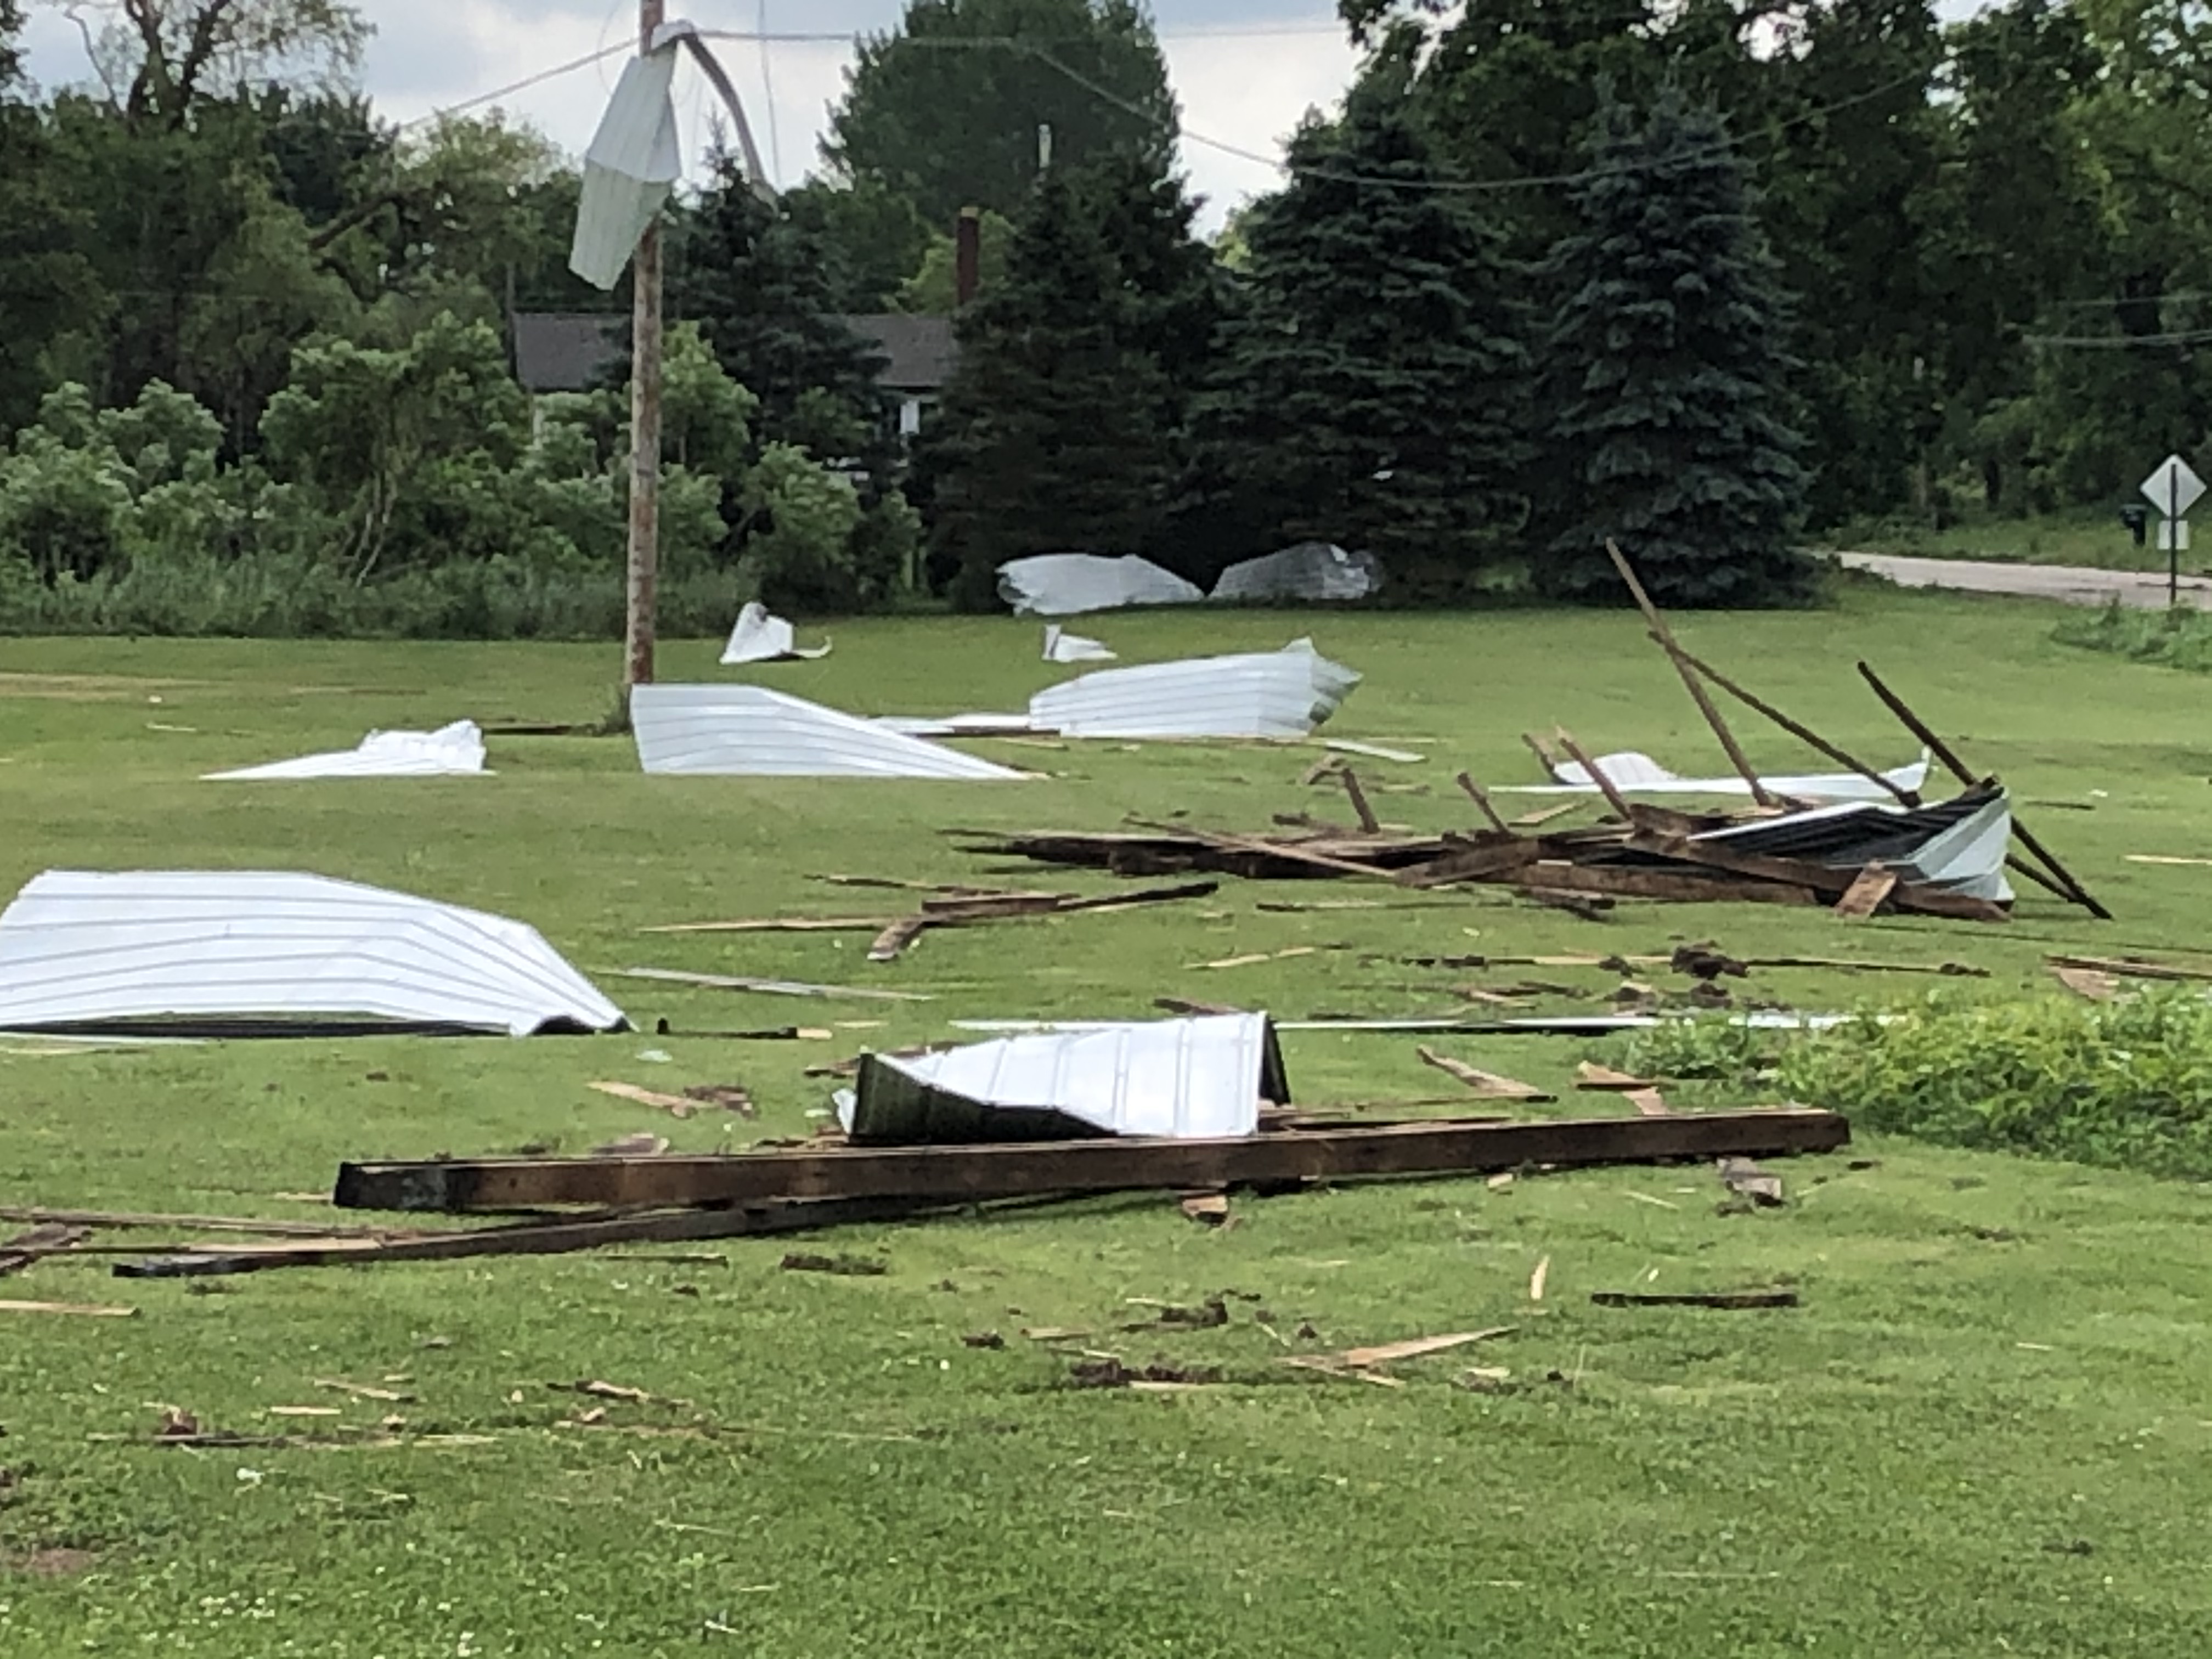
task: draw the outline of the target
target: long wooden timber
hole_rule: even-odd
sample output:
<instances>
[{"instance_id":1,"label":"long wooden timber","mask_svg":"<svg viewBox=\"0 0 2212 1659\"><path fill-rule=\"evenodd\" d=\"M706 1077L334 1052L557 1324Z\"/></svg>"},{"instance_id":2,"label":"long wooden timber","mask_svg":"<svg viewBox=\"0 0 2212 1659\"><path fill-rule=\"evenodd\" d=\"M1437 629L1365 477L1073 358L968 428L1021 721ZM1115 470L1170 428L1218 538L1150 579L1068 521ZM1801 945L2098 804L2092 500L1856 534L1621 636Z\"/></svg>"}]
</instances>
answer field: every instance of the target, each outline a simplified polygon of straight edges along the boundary
<instances>
[{"instance_id":1,"label":"long wooden timber","mask_svg":"<svg viewBox=\"0 0 2212 1659\"><path fill-rule=\"evenodd\" d=\"M1501 1170L1528 1164L1580 1165L1824 1152L1848 1144L1847 1120L1830 1111L1792 1108L1663 1116L1510 1122L1449 1121L1209 1139L1108 1139L1049 1143L883 1148L845 1147L723 1155L631 1158L468 1159L346 1164L340 1168L333 1202L348 1208L457 1213L548 1204L680 1205L879 1198L968 1201L1044 1194L1213 1187Z\"/></svg>"},{"instance_id":2,"label":"long wooden timber","mask_svg":"<svg viewBox=\"0 0 2212 1659\"><path fill-rule=\"evenodd\" d=\"M292 1267L442 1261L491 1255L558 1254L624 1243L664 1243L762 1236L904 1218L926 1206L917 1201L879 1199L831 1203L776 1202L551 1223L528 1223L398 1237L331 1240L319 1245L279 1245L246 1249L194 1251L152 1256L114 1265L112 1275L125 1279L222 1276Z\"/></svg>"}]
</instances>

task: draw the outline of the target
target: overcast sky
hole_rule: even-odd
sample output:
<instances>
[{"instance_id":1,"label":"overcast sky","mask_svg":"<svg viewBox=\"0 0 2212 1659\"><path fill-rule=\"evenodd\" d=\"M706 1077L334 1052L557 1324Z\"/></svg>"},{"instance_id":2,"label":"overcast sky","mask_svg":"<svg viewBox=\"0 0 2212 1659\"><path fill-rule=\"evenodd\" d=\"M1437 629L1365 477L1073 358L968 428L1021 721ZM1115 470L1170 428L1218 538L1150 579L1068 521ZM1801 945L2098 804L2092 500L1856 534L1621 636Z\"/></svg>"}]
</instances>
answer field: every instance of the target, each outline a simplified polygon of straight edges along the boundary
<instances>
[{"instance_id":1,"label":"overcast sky","mask_svg":"<svg viewBox=\"0 0 2212 1659\"><path fill-rule=\"evenodd\" d=\"M1196 134L1273 156L1308 106L1331 105L1347 84L1355 60L1329 0L1155 0L1154 13L1186 130L1182 157L1194 188L1209 199L1203 217L1209 228L1237 201L1279 183L1275 171L1194 141ZM362 8L377 28L363 68L365 86L385 116L404 121L476 96L619 42L635 27L635 0L365 0ZM766 161L780 183L795 183L814 167L828 107L842 94L849 44L719 42L714 46L737 82ZM902 0L669 0L668 11L708 29L838 34L889 29L903 12ZM621 61L614 55L501 100L573 154L584 149ZM76 29L55 5L34 0L27 35L30 73L49 88L91 78ZM685 123L687 161L703 152L711 93L687 62L678 72L678 104Z\"/></svg>"}]
</instances>

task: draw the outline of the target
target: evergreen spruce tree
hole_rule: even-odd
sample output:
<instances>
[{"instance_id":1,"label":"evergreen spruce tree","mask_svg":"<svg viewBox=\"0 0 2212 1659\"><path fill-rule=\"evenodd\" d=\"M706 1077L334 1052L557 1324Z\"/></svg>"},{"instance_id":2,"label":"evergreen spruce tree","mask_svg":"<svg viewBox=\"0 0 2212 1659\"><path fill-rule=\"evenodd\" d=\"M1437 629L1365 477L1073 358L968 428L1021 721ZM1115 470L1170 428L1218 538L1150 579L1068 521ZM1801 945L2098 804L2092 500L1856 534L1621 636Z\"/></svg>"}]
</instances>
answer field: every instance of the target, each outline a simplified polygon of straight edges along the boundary
<instances>
[{"instance_id":1,"label":"evergreen spruce tree","mask_svg":"<svg viewBox=\"0 0 2212 1659\"><path fill-rule=\"evenodd\" d=\"M1353 93L1340 122L1308 124L1288 147L1292 183L1251 215L1242 305L1223 330L1217 383L1200 409L1194 520L1211 527L1219 564L1304 539L1324 539L1377 554L1405 592L1434 596L1462 590L1475 573L1510 547L1527 520L1519 477L1528 458L1526 326L1497 232L1453 189L1389 73L1379 70Z\"/></svg>"},{"instance_id":2,"label":"evergreen spruce tree","mask_svg":"<svg viewBox=\"0 0 2212 1659\"><path fill-rule=\"evenodd\" d=\"M1809 588L1809 564L1790 544L1806 489L1798 436L1785 422L1788 359L1779 341L1786 308L1753 213L1746 168L1717 114L1667 90L1644 118L1607 97L1595 122L1585 177L1574 192L1579 226L1556 246L1548 270L1559 305L1547 344L1549 392L1544 525L1554 531L1535 568L1540 590L1561 599L1626 600L1606 553L1613 538L1660 602L1727 608L1800 600Z\"/></svg>"},{"instance_id":3,"label":"evergreen spruce tree","mask_svg":"<svg viewBox=\"0 0 2212 1659\"><path fill-rule=\"evenodd\" d=\"M714 157L714 182L680 227L669 258L669 308L672 319L696 321L726 371L761 400L764 436L801 443L830 459L830 451L855 452L888 428L885 402L875 380L881 363L872 347L842 322L836 312L845 280L824 235L781 205L763 203L748 187L741 161L726 154Z\"/></svg>"},{"instance_id":4,"label":"evergreen spruce tree","mask_svg":"<svg viewBox=\"0 0 2212 1659\"><path fill-rule=\"evenodd\" d=\"M1193 207L1177 184L1144 167L1112 162L1094 169L1055 169L1045 177L1018 224L1004 278L960 316L960 364L917 455L918 491L929 502L932 571L963 605L993 604L997 566L1012 558L1061 550L1158 557L1180 472L1188 390L1202 374L1212 315L1211 255L1188 236Z\"/></svg>"}]
</instances>

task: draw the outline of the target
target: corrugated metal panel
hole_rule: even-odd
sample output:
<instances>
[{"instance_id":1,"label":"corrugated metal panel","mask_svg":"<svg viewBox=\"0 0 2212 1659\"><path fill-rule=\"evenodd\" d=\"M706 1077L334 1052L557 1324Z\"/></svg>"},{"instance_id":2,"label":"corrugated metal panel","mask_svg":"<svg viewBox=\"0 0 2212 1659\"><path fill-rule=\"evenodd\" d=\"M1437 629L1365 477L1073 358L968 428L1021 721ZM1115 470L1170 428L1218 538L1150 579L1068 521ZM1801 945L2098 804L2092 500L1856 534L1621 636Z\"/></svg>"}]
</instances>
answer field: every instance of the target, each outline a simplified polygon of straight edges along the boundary
<instances>
[{"instance_id":1,"label":"corrugated metal panel","mask_svg":"<svg viewBox=\"0 0 2212 1659\"><path fill-rule=\"evenodd\" d=\"M527 1035L547 1028L605 1030L625 1025L624 1016L528 926L499 916L345 881L291 872L132 872L106 873L50 871L33 879L0 916L0 1030L149 1019L260 1016L305 1020L351 1017Z\"/></svg>"},{"instance_id":2,"label":"corrugated metal panel","mask_svg":"<svg viewBox=\"0 0 2212 1659\"><path fill-rule=\"evenodd\" d=\"M1044 629L1043 660L1061 663L1093 660L1115 660L1117 653L1097 640L1067 633L1058 624L1047 624Z\"/></svg>"},{"instance_id":3,"label":"corrugated metal panel","mask_svg":"<svg viewBox=\"0 0 2212 1659\"><path fill-rule=\"evenodd\" d=\"M485 749L481 732L473 721L463 720L430 732L372 732L354 750L317 754L205 775L208 780L231 781L352 777L478 775L484 771Z\"/></svg>"},{"instance_id":4,"label":"corrugated metal panel","mask_svg":"<svg viewBox=\"0 0 2212 1659\"><path fill-rule=\"evenodd\" d=\"M671 94L678 46L673 40L627 62L586 154L582 184L568 265L577 276L604 291L614 288L645 228L653 222L682 170L676 117Z\"/></svg>"},{"instance_id":5,"label":"corrugated metal panel","mask_svg":"<svg viewBox=\"0 0 2212 1659\"><path fill-rule=\"evenodd\" d=\"M1058 616L1137 605L1198 603L1206 596L1193 583L1134 555L1118 558L1071 553L1036 556L1008 562L999 567L999 592L1018 615Z\"/></svg>"},{"instance_id":6,"label":"corrugated metal panel","mask_svg":"<svg viewBox=\"0 0 2212 1659\"><path fill-rule=\"evenodd\" d=\"M1753 854L1811 860L1830 868L1846 869L1879 861L1905 879L1975 896L2004 901L2014 896L2002 872L2012 830L2008 796L2001 790L1972 792L1949 801L1909 810L1893 804L1844 804L1706 832L1693 839L1724 843L1734 849Z\"/></svg>"},{"instance_id":7,"label":"corrugated metal panel","mask_svg":"<svg viewBox=\"0 0 2212 1659\"><path fill-rule=\"evenodd\" d=\"M1316 654L1310 641L1301 640L1279 652L1200 659L1097 672L1039 692L1029 704L1032 724L1075 738L1199 737L1301 738L1335 712L1361 676Z\"/></svg>"},{"instance_id":8,"label":"corrugated metal panel","mask_svg":"<svg viewBox=\"0 0 2212 1659\"><path fill-rule=\"evenodd\" d=\"M1623 793L1672 793L1748 797L1749 787L1740 775L1693 779L1677 775L1643 752L1624 751L1596 757L1595 763L1607 780ZM1761 775L1761 782L1773 793L1797 799L1876 801L1892 799L1889 791L1857 774ZM1534 786L1498 785L1492 793L1598 793L1598 787L1578 763L1568 762L1556 768L1554 784ZM1925 753L1918 762L1882 774L1899 789L1916 793L1924 786L1929 763Z\"/></svg>"},{"instance_id":9,"label":"corrugated metal panel","mask_svg":"<svg viewBox=\"0 0 2212 1659\"><path fill-rule=\"evenodd\" d=\"M1079 1137L1097 1133L1191 1139L1240 1136L1255 1132L1260 1098L1285 1101L1289 1092L1273 1029L1265 1014L1237 1014L1109 1025L1013 1036L913 1058L872 1055L865 1061L846 1127L856 1141L905 1143Z\"/></svg>"},{"instance_id":10,"label":"corrugated metal panel","mask_svg":"<svg viewBox=\"0 0 2212 1659\"><path fill-rule=\"evenodd\" d=\"M1380 588L1385 574L1380 561L1369 552L1352 553L1327 542L1306 542L1230 566L1220 574L1209 598L1216 601L1262 602L1285 599L1330 602L1356 602Z\"/></svg>"},{"instance_id":11,"label":"corrugated metal panel","mask_svg":"<svg viewBox=\"0 0 2212 1659\"><path fill-rule=\"evenodd\" d=\"M632 725L641 766L648 773L993 780L1020 780L1020 773L893 730L884 726L765 688L741 685L640 685L631 695Z\"/></svg>"},{"instance_id":12,"label":"corrugated metal panel","mask_svg":"<svg viewBox=\"0 0 2212 1659\"><path fill-rule=\"evenodd\" d=\"M786 619L771 615L757 600L744 605L720 660L723 665L784 659L817 659L830 653L830 644L804 649L796 647L793 624Z\"/></svg>"}]
</instances>

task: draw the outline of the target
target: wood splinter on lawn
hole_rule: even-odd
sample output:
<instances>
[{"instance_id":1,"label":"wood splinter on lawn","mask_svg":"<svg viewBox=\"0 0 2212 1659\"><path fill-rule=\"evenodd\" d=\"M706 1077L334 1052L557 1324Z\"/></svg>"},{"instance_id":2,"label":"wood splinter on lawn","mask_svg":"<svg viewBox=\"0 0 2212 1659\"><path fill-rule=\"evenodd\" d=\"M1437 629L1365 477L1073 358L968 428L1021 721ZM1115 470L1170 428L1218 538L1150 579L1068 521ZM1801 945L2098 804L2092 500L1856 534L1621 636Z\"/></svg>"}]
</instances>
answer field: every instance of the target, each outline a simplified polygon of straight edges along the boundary
<instances>
[{"instance_id":1,"label":"wood splinter on lawn","mask_svg":"<svg viewBox=\"0 0 2212 1659\"><path fill-rule=\"evenodd\" d=\"M1747 1310L1797 1307L1801 1304L1798 1293L1792 1289L1759 1291L1712 1293L1652 1293L1608 1291L1592 1292L1590 1299L1594 1304L1607 1307L1692 1307L1724 1310Z\"/></svg>"}]
</instances>

